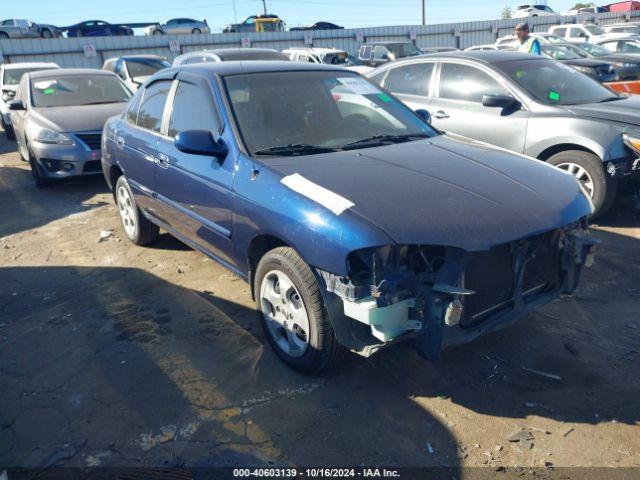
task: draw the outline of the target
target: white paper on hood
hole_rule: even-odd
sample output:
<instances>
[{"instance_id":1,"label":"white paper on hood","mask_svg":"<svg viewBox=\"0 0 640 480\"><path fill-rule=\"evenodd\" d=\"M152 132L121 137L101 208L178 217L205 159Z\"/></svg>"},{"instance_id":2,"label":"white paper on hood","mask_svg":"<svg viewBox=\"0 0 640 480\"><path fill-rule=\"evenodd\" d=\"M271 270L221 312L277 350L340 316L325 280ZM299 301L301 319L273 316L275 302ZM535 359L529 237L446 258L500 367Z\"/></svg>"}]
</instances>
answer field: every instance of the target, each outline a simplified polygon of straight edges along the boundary
<instances>
[{"instance_id":1,"label":"white paper on hood","mask_svg":"<svg viewBox=\"0 0 640 480\"><path fill-rule=\"evenodd\" d=\"M339 215L347 209L356 205L340 195L314 183L297 173L282 178L281 182L290 189L307 197L332 211L334 214Z\"/></svg>"}]
</instances>

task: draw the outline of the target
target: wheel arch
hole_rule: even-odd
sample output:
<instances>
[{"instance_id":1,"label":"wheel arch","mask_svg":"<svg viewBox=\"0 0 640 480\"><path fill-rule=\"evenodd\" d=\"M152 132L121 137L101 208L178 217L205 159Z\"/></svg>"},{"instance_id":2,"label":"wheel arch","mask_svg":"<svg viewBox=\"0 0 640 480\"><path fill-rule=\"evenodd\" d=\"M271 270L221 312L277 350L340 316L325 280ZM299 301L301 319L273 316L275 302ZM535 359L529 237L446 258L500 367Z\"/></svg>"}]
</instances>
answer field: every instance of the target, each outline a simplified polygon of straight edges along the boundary
<instances>
[{"instance_id":1,"label":"wheel arch","mask_svg":"<svg viewBox=\"0 0 640 480\"><path fill-rule=\"evenodd\" d=\"M115 186L119 177L125 174L120 167L116 164L109 166L108 175L108 179L110 187L114 196L115 194Z\"/></svg>"},{"instance_id":2,"label":"wheel arch","mask_svg":"<svg viewBox=\"0 0 640 480\"><path fill-rule=\"evenodd\" d=\"M602 156L595 151L583 145L578 144L574 143L562 143L548 147L539 153L536 158L543 161L547 161L549 158L558 153L574 150L581 151L595 155L602 160Z\"/></svg>"},{"instance_id":3,"label":"wheel arch","mask_svg":"<svg viewBox=\"0 0 640 480\"><path fill-rule=\"evenodd\" d=\"M254 278L256 269L261 258L269 251L278 247L292 247L286 241L279 237L271 234L260 234L252 238L247 248L247 260L249 284L252 298L255 301L254 282Z\"/></svg>"}]
</instances>

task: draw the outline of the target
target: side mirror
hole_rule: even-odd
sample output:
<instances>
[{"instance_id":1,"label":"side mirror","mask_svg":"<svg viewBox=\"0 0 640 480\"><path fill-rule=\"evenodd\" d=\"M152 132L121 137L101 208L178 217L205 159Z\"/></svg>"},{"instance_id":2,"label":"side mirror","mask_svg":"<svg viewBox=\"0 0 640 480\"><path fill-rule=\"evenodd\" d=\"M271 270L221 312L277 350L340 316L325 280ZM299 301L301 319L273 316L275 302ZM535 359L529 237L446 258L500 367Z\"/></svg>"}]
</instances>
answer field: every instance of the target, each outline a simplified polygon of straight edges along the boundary
<instances>
[{"instance_id":1,"label":"side mirror","mask_svg":"<svg viewBox=\"0 0 640 480\"><path fill-rule=\"evenodd\" d=\"M520 102L514 98L508 95L482 95L482 105L486 107L494 107L506 109L513 110L519 109L521 106Z\"/></svg>"},{"instance_id":2,"label":"side mirror","mask_svg":"<svg viewBox=\"0 0 640 480\"><path fill-rule=\"evenodd\" d=\"M217 158L221 162L228 155L228 148L222 139L214 139L212 133L207 130L188 130L179 133L175 138L174 143L177 149L185 153L213 157Z\"/></svg>"},{"instance_id":3,"label":"side mirror","mask_svg":"<svg viewBox=\"0 0 640 480\"><path fill-rule=\"evenodd\" d=\"M15 99L17 100L13 100L8 103L9 110L16 111L21 111L26 110L26 109L21 99Z\"/></svg>"},{"instance_id":4,"label":"side mirror","mask_svg":"<svg viewBox=\"0 0 640 480\"><path fill-rule=\"evenodd\" d=\"M423 109L419 109L415 111L415 112L425 123L430 124L431 120L431 115L427 110Z\"/></svg>"}]
</instances>

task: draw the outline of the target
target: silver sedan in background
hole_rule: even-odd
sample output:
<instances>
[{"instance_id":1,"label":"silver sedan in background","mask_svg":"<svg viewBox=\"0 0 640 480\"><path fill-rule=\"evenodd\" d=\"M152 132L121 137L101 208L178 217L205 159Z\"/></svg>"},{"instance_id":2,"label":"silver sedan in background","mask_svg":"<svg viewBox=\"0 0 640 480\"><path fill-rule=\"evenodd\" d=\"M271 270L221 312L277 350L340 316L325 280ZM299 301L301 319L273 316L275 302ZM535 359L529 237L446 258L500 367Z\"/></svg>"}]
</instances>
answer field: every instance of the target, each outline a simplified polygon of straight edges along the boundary
<instances>
[{"instance_id":1,"label":"silver sedan in background","mask_svg":"<svg viewBox=\"0 0 640 480\"><path fill-rule=\"evenodd\" d=\"M637 179L640 171L640 98L618 95L587 76L554 60L534 55L503 51L470 51L430 55L392 62L371 72L367 76L390 91L416 111L425 110L429 112L431 121L436 128L508 149L544 161L574 175L592 199L596 214L602 214L613 204L619 179Z\"/></svg>"},{"instance_id":2,"label":"silver sedan in background","mask_svg":"<svg viewBox=\"0 0 640 480\"><path fill-rule=\"evenodd\" d=\"M145 35L179 34L199 34L203 33L207 34L211 33L208 25L206 19L201 21L187 18L173 18L162 24L152 25L144 29Z\"/></svg>"},{"instance_id":3,"label":"silver sedan in background","mask_svg":"<svg viewBox=\"0 0 640 480\"><path fill-rule=\"evenodd\" d=\"M107 119L122 112L132 93L114 73L90 69L63 69L59 70L46 70L23 74L16 98L9 103L12 121L20 154L24 160L29 162L36 187L43 187L57 180L89 174L101 174L101 142L102 130Z\"/></svg>"}]
</instances>

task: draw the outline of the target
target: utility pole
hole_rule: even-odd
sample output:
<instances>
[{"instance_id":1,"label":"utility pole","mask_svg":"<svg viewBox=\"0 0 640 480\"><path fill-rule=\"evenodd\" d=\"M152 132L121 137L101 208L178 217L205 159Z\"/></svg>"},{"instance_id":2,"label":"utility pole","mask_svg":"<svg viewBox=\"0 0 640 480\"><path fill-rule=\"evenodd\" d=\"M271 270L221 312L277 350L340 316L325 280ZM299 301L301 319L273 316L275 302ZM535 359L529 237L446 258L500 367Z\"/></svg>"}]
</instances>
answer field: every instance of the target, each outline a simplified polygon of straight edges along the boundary
<instances>
[{"instance_id":1,"label":"utility pole","mask_svg":"<svg viewBox=\"0 0 640 480\"><path fill-rule=\"evenodd\" d=\"M421 0L422 6L422 25L426 25L426 0Z\"/></svg>"},{"instance_id":2,"label":"utility pole","mask_svg":"<svg viewBox=\"0 0 640 480\"><path fill-rule=\"evenodd\" d=\"M264 15L267 15L267 11L266 0L262 0Z\"/></svg>"}]
</instances>

